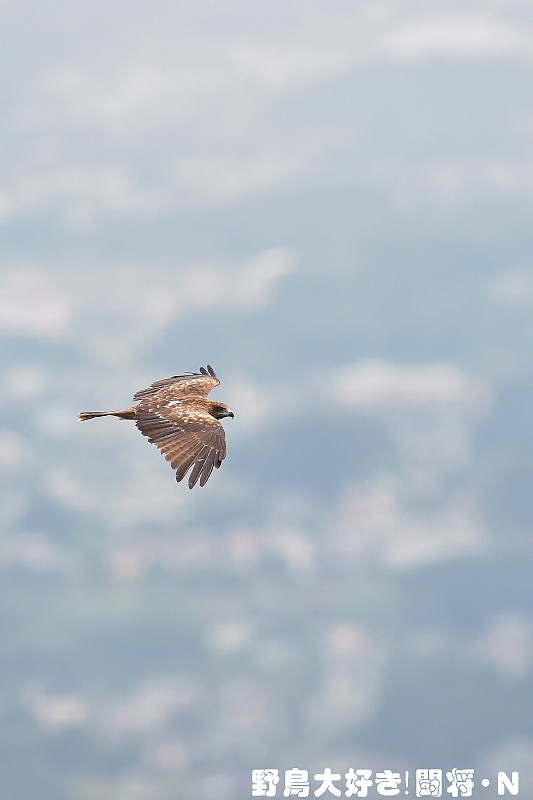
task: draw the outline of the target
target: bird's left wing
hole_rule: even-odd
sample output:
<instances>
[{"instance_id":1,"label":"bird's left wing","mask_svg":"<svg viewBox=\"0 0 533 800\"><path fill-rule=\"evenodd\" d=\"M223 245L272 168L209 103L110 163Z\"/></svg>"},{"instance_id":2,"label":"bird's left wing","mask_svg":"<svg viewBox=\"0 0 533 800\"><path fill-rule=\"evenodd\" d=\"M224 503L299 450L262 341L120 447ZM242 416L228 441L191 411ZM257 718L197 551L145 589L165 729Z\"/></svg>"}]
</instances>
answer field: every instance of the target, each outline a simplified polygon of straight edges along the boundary
<instances>
[{"instance_id":1,"label":"bird's left wing","mask_svg":"<svg viewBox=\"0 0 533 800\"><path fill-rule=\"evenodd\" d=\"M220 382L212 366L208 364L207 368L201 367L199 373L188 373L183 375L175 376L155 382L145 389L139 391L133 396L133 401L143 401L156 395L164 400L184 398L191 395L199 395L207 397L208 395Z\"/></svg>"}]
</instances>

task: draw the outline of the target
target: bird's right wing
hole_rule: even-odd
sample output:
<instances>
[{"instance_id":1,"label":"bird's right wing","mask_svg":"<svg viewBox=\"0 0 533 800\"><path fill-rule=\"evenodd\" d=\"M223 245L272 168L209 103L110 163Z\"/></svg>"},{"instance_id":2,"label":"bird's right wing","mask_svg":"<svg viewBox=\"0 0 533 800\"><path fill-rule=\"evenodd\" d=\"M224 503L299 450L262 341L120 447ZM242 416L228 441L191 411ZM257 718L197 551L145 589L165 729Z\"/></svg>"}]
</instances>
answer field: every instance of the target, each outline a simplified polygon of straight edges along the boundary
<instances>
[{"instance_id":1,"label":"bird's right wing","mask_svg":"<svg viewBox=\"0 0 533 800\"><path fill-rule=\"evenodd\" d=\"M192 467L188 483L191 489L199 479L201 486L205 485L214 468L219 468L226 455L226 445L224 429L220 422L202 410L177 411L176 408L162 408L157 411L151 411L143 408L142 403L137 412L136 424L141 433L148 437L149 441L158 448L176 472L176 481L181 481Z\"/></svg>"}]
</instances>

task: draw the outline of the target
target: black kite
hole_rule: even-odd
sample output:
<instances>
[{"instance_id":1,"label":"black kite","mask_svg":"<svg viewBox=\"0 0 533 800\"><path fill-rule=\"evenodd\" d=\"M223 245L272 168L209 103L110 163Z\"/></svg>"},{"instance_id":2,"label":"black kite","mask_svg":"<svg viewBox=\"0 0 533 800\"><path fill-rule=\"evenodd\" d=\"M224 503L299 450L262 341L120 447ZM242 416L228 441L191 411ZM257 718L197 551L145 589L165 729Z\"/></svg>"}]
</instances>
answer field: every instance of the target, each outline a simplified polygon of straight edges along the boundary
<instances>
[{"instance_id":1,"label":"black kite","mask_svg":"<svg viewBox=\"0 0 533 800\"><path fill-rule=\"evenodd\" d=\"M223 403L209 400L207 395L220 383L213 368L209 364L206 368L201 367L199 373L189 373L157 381L145 389L138 391L132 399L140 403L122 411L104 412L83 412L78 415L80 421L107 415L135 421L137 427L162 453L176 471L176 481L181 481L192 467L188 483L190 489L199 481L201 486L205 485L214 467L219 468L226 455L225 433L219 419L235 416L230 408Z\"/></svg>"}]
</instances>

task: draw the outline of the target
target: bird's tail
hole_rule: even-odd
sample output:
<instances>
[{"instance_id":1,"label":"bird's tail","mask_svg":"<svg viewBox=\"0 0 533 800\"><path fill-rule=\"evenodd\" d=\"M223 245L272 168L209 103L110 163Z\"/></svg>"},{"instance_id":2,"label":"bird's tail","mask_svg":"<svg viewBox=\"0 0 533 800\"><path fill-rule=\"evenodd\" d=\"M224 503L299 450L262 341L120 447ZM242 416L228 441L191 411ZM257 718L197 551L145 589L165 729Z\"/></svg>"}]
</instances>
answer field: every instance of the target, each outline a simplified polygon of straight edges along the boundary
<instances>
[{"instance_id":1,"label":"bird's tail","mask_svg":"<svg viewBox=\"0 0 533 800\"><path fill-rule=\"evenodd\" d=\"M135 419L135 408L132 408L121 411L105 412L83 412L79 413L78 418L79 421L83 421L98 417L106 416L109 415L118 417L122 419Z\"/></svg>"},{"instance_id":2,"label":"bird's tail","mask_svg":"<svg viewBox=\"0 0 533 800\"><path fill-rule=\"evenodd\" d=\"M81 412L78 416L78 421L83 421L97 417L106 416L111 412Z\"/></svg>"}]
</instances>

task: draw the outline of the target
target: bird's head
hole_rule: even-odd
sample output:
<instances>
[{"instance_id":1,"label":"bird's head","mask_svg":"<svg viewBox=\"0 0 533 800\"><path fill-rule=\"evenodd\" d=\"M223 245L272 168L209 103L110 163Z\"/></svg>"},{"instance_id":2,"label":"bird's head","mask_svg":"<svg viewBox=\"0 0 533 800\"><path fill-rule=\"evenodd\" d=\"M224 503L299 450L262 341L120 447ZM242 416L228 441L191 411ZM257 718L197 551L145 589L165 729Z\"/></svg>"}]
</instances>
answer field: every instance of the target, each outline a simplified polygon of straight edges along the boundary
<instances>
[{"instance_id":1,"label":"bird's head","mask_svg":"<svg viewBox=\"0 0 533 800\"><path fill-rule=\"evenodd\" d=\"M210 414L217 419L222 419L226 417L234 418L234 414L230 408L226 404L219 402L212 402L209 411Z\"/></svg>"}]
</instances>

